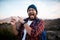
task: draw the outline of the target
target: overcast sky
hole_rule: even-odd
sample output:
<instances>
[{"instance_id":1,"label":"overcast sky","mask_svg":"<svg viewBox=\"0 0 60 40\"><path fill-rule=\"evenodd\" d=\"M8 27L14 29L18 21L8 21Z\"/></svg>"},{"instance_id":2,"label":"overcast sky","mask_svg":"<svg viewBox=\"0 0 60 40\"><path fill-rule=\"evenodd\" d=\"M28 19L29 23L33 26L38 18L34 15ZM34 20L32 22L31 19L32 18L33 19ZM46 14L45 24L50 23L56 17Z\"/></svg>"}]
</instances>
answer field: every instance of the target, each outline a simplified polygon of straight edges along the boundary
<instances>
[{"instance_id":1,"label":"overcast sky","mask_svg":"<svg viewBox=\"0 0 60 40\"><path fill-rule=\"evenodd\" d=\"M27 9L29 5L34 4L35 4L38 10L38 17L44 19L51 19L60 18L60 0L38 0L40 1L36 0L0 0L0 19L2 19L12 16L18 16L22 17L20 16L24 17L28 17L27 13Z\"/></svg>"}]
</instances>

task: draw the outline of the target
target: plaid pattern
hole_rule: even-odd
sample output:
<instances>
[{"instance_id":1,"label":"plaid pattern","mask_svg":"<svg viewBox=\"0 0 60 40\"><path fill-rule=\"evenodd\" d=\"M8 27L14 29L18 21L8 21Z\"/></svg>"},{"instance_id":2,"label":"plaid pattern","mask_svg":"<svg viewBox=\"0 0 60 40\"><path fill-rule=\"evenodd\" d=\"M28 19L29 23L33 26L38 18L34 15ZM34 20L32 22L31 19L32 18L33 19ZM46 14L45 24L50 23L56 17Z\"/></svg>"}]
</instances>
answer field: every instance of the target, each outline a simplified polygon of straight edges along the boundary
<instances>
[{"instance_id":1,"label":"plaid pattern","mask_svg":"<svg viewBox=\"0 0 60 40\"><path fill-rule=\"evenodd\" d=\"M30 36L27 32L26 37L25 39L28 40L42 40L41 35L44 30L44 24L43 20L37 18L35 19L34 20L31 24L30 26L32 29L31 34ZM18 37L19 40L23 40L22 39L24 32L23 33L24 28L22 24L20 27L20 28L19 32ZM28 17L27 19L24 20L27 21L28 21Z\"/></svg>"}]
</instances>

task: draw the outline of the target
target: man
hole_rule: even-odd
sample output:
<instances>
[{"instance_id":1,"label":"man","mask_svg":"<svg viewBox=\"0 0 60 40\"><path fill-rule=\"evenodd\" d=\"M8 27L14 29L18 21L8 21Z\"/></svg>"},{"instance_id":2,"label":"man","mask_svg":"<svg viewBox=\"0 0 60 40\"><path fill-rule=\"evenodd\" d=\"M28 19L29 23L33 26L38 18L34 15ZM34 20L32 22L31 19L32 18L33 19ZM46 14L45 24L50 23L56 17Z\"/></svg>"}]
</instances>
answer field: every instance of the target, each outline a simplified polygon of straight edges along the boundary
<instances>
[{"instance_id":1,"label":"man","mask_svg":"<svg viewBox=\"0 0 60 40\"><path fill-rule=\"evenodd\" d=\"M20 20L19 21L20 25L19 23L18 34L18 39L21 40L42 40L42 34L44 30L44 24L43 20L38 18L37 16L38 12L36 6L32 4L32 5L29 6L27 10L28 15L29 17L25 19L21 19L23 18L19 17ZM18 25L17 26L18 28Z\"/></svg>"}]
</instances>

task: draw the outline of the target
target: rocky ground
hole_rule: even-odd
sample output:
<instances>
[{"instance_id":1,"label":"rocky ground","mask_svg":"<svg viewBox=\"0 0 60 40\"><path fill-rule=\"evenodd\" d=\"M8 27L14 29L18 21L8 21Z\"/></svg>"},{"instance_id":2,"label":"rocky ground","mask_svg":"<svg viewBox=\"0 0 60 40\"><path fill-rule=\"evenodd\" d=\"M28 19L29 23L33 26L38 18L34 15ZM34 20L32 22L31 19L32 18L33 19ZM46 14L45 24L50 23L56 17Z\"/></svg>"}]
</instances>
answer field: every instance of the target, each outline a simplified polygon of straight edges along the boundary
<instances>
[{"instance_id":1,"label":"rocky ground","mask_svg":"<svg viewBox=\"0 0 60 40\"><path fill-rule=\"evenodd\" d=\"M50 40L60 40L60 19L57 19L53 20L45 20L45 28L47 32L47 39Z\"/></svg>"},{"instance_id":2,"label":"rocky ground","mask_svg":"<svg viewBox=\"0 0 60 40\"><path fill-rule=\"evenodd\" d=\"M60 18L52 20L45 20L45 28L47 33L46 38L47 36L47 40L60 40ZM0 25L0 39L5 40L3 39L10 40L17 40L17 36L15 36L13 32L13 28L11 24L9 23L3 23L1 24ZM4 39L3 37L4 35ZM7 38L9 39L6 39Z\"/></svg>"}]
</instances>

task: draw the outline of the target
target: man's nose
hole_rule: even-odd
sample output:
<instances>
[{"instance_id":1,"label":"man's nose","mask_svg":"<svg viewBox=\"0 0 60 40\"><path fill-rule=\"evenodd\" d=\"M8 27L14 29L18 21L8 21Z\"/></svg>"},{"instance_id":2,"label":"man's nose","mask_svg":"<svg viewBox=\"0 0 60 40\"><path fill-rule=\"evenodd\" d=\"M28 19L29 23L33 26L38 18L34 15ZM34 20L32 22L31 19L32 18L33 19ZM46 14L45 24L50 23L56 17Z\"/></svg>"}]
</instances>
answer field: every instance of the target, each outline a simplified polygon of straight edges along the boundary
<instances>
[{"instance_id":1,"label":"man's nose","mask_svg":"<svg viewBox=\"0 0 60 40\"><path fill-rule=\"evenodd\" d=\"M30 11L31 14L33 14L33 11Z\"/></svg>"}]
</instances>

